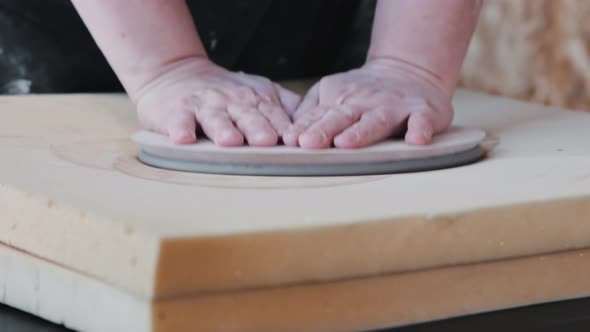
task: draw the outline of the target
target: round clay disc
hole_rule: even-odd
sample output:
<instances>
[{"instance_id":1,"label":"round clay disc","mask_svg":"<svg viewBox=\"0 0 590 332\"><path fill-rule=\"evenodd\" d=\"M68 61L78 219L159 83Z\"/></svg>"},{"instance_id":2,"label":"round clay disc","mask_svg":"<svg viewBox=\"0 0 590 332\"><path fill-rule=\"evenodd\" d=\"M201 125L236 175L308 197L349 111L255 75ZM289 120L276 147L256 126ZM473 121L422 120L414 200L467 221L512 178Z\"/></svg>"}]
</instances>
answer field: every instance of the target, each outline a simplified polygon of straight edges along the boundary
<instances>
[{"instance_id":1,"label":"round clay disc","mask_svg":"<svg viewBox=\"0 0 590 332\"><path fill-rule=\"evenodd\" d=\"M180 171L217 174L291 176L319 176L362 175L392 173L425 171L459 166L475 162L484 156L486 150L479 145L486 137L485 131L454 126L446 131L434 136L431 144L420 146L408 145L402 140L388 140L361 149L343 149L339 148L321 149L306 149L281 145L269 147L252 147L247 145L235 147L220 147L208 140L199 139L196 144L178 145L173 143L165 136L147 131L141 131L134 134L132 138L140 146L139 161L154 167Z\"/></svg>"}]
</instances>

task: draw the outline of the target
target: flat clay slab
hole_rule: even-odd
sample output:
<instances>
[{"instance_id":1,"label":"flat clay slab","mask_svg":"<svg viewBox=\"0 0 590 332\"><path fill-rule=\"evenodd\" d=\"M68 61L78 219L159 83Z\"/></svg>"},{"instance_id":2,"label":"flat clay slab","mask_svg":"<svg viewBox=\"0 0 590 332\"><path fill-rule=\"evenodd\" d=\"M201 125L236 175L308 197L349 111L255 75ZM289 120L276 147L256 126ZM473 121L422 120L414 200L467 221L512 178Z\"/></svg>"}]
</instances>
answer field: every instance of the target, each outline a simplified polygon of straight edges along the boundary
<instances>
[{"instance_id":1,"label":"flat clay slab","mask_svg":"<svg viewBox=\"0 0 590 332\"><path fill-rule=\"evenodd\" d=\"M423 146L412 146L399 139L390 139L363 149L332 149L313 150L279 145L271 147L220 147L207 140L198 140L196 144L178 145L173 143L165 136L150 131L141 131L134 134L132 138L141 148L139 159L148 165L174 170L221 174L301 176L320 176L383 174L431 170L464 165L478 160L483 157L485 150L479 146L486 136L484 131L472 128L463 128L455 126L444 132L434 136L431 144Z\"/></svg>"},{"instance_id":2,"label":"flat clay slab","mask_svg":"<svg viewBox=\"0 0 590 332\"><path fill-rule=\"evenodd\" d=\"M129 100L123 95L48 95L0 97L0 242L65 268L81 273L138 297L155 301L167 298L334 281L514 258L590 246L590 114L550 108L460 90L455 99L455 126L480 129L488 133L483 145L500 142L483 160L464 166L418 173L331 177L284 177L230 176L178 172L147 166L138 160L139 146L129 138L141 128Z\"/></svg>"}]
</instances>

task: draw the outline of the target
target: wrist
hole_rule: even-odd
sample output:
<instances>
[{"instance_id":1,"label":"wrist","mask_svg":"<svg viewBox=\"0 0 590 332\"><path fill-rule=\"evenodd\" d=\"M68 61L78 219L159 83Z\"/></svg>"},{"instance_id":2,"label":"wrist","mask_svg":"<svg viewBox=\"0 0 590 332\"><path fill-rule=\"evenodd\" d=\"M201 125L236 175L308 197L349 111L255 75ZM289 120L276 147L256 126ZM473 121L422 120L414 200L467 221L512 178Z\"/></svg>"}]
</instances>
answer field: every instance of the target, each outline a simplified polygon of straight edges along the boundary
<instances>
[{"instance_id":1,"label":"wrist","mask_svg":"<svg viewBox=\"0 0 590 332\"><path fill-rule=\"evenodd\" d=\"M422 65L396 56L383 56L372 54L370 54L367 58L364 68L369 68L383 74L398 77L405 77L411 79L417 79L428 84L433 88L438 90L450 98L453 94L455 84L449 80L445 80L442 74Z\"/></svg>"},{"instance_id":2,"label":"wrist","mask_svg":"<svg viewBox=\"0 0 590 332\"><path fill-rule=\"evenodd\" d=\"M428 77L434 82L443 86L445 91L454 91L459 78L463 62L470 41L476 25L481 5L481 0L449 0L445 1L433 0L398 0L394 1L378 0L370 45L367 60L372 61L376 59L389 59L398 68L409 68Z\"/></svg>"},{"instance_id":3,"label":"wrist","mask_svg":"<svg viewBox=\"0 0 590 332\"><path fill-rule=\"evenodd\" d=\"M168 71L185 62L189 62L197 58L206 58L206 53L198 34L189 9L185 0L102 0L98 1L74 0L72 2L94 39L128 94L133 97L147 84Z\"/></svg>"},{"instance_id":4,"label":"wrist","mask_svg":"<svg viewBox=\"0 0 590 332\"><path fill-rule=\"evenodd\" d=\"M205 74L217 70L224 70L212 62L206 55L198 54L186 56L171 60L160 64L142 72L140 80L135 79L135 84L126 88L128 95L133 103L137 104L138 100L148 91L166 82L182 80L192 76Z\"/></svg>"}]
</instances>

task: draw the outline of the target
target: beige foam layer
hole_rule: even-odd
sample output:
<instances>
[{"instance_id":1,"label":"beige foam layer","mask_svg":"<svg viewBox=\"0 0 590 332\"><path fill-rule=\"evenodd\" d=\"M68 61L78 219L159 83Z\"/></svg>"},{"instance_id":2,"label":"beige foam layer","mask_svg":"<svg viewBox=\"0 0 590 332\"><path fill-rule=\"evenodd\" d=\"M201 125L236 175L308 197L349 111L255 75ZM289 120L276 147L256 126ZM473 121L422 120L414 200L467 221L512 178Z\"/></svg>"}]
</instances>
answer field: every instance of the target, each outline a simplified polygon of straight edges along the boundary
<instances>
[{"instance_id":1,"label":"beige foam layer","mask_svg":"<svg viewBox=\"0 0 590 332\"><path fill-rule=\"evenodd\" d=\"M414 272L296 286L214 294L193 297L189 296L151 302L84 275L68 270L22 252L0 245L0 301L45 319L83 332L122 331L147 332L173 331L250 332L281 331L356 332L388 327L394 327L540 303L588 296L590 292L590 250L581 250L509 260L458 266Z\"/></svg>"}]
</instances>

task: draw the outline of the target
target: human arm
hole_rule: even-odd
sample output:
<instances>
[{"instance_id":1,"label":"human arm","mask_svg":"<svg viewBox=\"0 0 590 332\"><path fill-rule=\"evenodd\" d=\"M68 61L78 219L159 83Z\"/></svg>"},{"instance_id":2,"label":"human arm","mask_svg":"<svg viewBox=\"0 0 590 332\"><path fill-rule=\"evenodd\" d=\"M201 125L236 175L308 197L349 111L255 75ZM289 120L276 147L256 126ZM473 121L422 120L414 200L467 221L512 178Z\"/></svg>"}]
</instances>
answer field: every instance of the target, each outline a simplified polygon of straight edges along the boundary
<instances>
[{"instance_id":1,"label":"human arm","mask_svg":"<svg viewBox=\"0 0 590 332\"><path fill-rule=\"evenodd\" d=\"M209 60L200 40L189 10L184 0L102 0L98 1L72 0L76 9L138 110L140 120L146 128L170 136L175 143L191 143L196 141L195 133L198 127L215 142L221 145L241 145L244 138L254 145L274 145L282 132L290 123L287 111L295 107L299 100L297 96L262 77L231 72L215 65Z\"/></svg>"},{"instance_id":2,"label":"human arm","mask_svg":"<svg viewBox=\"0 0 590 332\"><path fill-rule=\"evenodd\" d=\"M78 0L71 0L89 30L97 44L132 99L136 100L145 86L165 71L185 60L200 60L204 62L208 59L205 50L196 31L192 18L184 0L102 0L98 1Z\"/></svg>"},{"instance_id":3,"label":"human arm","mask_svg":"<svg viewBox=\"0 0 590 332\"><path fill-rule=\"evenodd\" d=\"M285 136L288 144L312 148L325 148L333 144L337 147L355 148L363 147L400 133L406 127L405 140L411 144L430 144L433 135L446 129L451 123L453 116L451 100L464 58L481 9L481 0L378 0L372 34L366 63L361 68L325 77L312 88L301 103L295 115L295 122Z\"/></svg>"},{"instance_id":4,"label":"human arm","mask_svg":"<svg viewBox=\"0 0 590 332\"><path fill-rule=\"evenodd\" d=\"M377 4L371 44L368 53L367 62L382 60L388 60L394 66L420 74L440 87L449 94L453 93L471 39L477 23L483 0L380 0Z\"/></svg>"}]
</instances>

